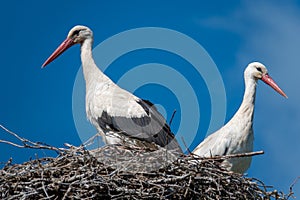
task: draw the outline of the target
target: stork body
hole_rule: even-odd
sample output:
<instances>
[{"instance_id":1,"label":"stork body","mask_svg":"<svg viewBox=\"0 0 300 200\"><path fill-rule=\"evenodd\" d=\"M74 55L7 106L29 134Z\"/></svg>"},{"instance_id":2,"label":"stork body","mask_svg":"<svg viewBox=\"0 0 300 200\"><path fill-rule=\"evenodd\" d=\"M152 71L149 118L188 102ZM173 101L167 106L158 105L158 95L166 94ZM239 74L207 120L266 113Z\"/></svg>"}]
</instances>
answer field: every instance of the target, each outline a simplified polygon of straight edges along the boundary
<instances>
[{"instance_id":1,"label":"stork body","mask_svg":"<svg viewBox=\"0 0 300 200\"><path fill-rule=\"evenodd\" d=\"M266 67L262 63L254 62L249 64L244 73L245 86L245 90L243 100L241 106L229 122L220 129L212 134L205 138L203 142L198 145L193 152L194 154L205 157L217 156L244 153L253 151L253 143L254 139L253 130L253 119L255 99L257 81L260 79L272 87L272 88L285 97L287 97L285 94L277 85L268 74ZM239 173L243 173L250 167L251 161L251 157L242 157L240 158L232 158L224 161L223 164L228 170L233 171Z\"/></svg>"},{"instance_id":2,"label":"stork body","mask_svg":"<svg viewBox=\"0 0 300 200\"><path fill-rule=\"evenodd\" d=\"M66 39L44 63L43 67L47 65L71 46L78 43L81 44L81 58L83 69L84 77L86 84L86 113L89 120L97 129L102 136L105 143L110 144L121 144L128 143L139 146L156 147L160 146L178 153L182 153L181 149L174 136L162 115L158 112L154 105L149 101L140 99L127 91L119 87L97 67L92 56L93 34L89 28L84 26L75 26L70 31Z\"/></svg>"}]
</instances>

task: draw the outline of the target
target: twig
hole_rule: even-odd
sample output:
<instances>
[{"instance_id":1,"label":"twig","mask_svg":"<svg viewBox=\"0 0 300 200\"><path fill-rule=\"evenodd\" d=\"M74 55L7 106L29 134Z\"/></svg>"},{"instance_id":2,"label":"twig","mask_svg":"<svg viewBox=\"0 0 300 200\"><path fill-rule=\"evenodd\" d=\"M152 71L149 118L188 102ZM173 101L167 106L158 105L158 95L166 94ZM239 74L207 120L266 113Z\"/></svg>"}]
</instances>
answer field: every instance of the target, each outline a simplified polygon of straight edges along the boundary
<instances>
[{"instance_id":1,"label":"twig","mask_svg":"<svg viewBox=\"0 0 300 200\"><path fill-rule=\"evenodd\" d=\"M175 115L177 111L176 112L176 108L173 112L169 122L169 126L171 127L172 122Z\"/></svg>"},{"instance_id":2,"label":"twig","mask_svg":"<svg viewBox=\"0 0 300 200\"><path fill-rule=\"evenodd\" d=\"M27 142L27 140L23 138L22 138L15 133L7 129L7 128L0 124L0 127L7 132L15 137L21 141Z\"/></svg>"},{"instance_id":3,"label":"twig","mask_svg":"<svg viewBox=\"0 0 300 200\"><path fill-rule=\"evenodd\" d=\"M187 146L183 137L181 137L181 139L188 153L188 154L192 154L192 153L188 147Z\"/></svg>"},{"instance_id":4,"label":"twig","mask_svg":"<svg viewBox=\"0 0 300 200\"><path fill-rule=\"evenodd\" d=\"M42 188L47 198L49 199L49 196L46 190L44 182L45 181L41 181L42 185ZM43 170L41 173L41 179L43 180L44 179L43 174Z\"/></svg>"},{"instance_id":5,"label":"twig","mask_svg":"<svg viewBox=\"0 0 300 200\"><path fill-rule=\"evenodd\" d=\"M15 133L11 131L2 125L0 123L0 127L8 133L10 134L19 140L22 144L22 145L17 144L9 141L4 140L0 140L0 143L4 143L7 144L20 148L25 148L38 149L42 149L51 150L55 151L60 154L61 153L63 153L65 149L61 148L57 148L46 144L42 144L38 142L33 142L25 138L23 138L19 136Z\"/></svg>"},{"instance_id":6,"label":"twig","mask_svg":"<svg viewBox=\"0 0 300 200\"><path fill-rule=\"evenodd\" d=\"M164 183L174 183L178 181L180 181L186 178L191 174L189 173L185 174L181 176L179 176L172 178L164 178L156 180L150 181L150 183L161 183L159 184Z\"/></svg>"},{"instance_id":7,"label":"twig","mask_svg":"<svg viewBox=\"0 0 300 200\"><path fill-rule=\"evenodd\" d=\"M255 152L251 152L245 153L235 154L227 155L219 156L205 157L206 160L223 160L232 158L243 157L248 157L258 155L264 154L264 151L257 151ZM197 156L199 155L191 154L194 156L200 158L204 158L199 156Z\"/></svg>"},{"instance_id":8,"label":"twig","mask_svg":"<svg viewBox=\"0 0 300 200\"><path fill-rule=\"evenodd\" d=\"M289 193L287 197L288 198L293 197L291 198L295 198L292 196L294 195L293 188L299 180L300 178L300 176L298 176L293 182L290 187L289 189Z\"/></svg>"},{"instance_id":9,"label":"twig","mask_svg":"<svg viewBox=\"0 0 300 200\"><path fill-rule=\"evenodd\" d=\"M0 143L8 144L19 148L28 148L23 145L19 145L9 141L4 140L0 140Z\"/></svg>"},{"instance_id":10,"label":"twig","mask_svg":"<svg viewBox=\"0 0 300 200\"><path fill-rule=\"evenodd\" d=\"M92 144L93 144L93 143L97 137L101 137L101 133L97 132L96 134L91 137L86 141L85 141L82 145L86 147Z\"/></svg>"}]
</instances>

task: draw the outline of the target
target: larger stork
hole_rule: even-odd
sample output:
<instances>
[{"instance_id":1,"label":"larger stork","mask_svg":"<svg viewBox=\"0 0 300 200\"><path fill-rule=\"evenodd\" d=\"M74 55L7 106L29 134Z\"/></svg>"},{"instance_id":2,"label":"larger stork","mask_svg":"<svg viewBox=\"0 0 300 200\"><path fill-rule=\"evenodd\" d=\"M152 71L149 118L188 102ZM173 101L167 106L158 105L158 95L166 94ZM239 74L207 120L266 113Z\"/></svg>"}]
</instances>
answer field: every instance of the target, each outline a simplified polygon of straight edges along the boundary
<instances>
[{"instance_id":1,"label":"larger stork","mask_svg":"<svg viewBox=\"0 0 300 200\"><path fill-rule=\"evenodd\" d=\"M254 138L252 124L253 126L253 118L255 98L256 89L257 81L261 80L272 87L276 91L283 96L287 98L286 94L282 91L269 75L267 70L265 66L258 62L253 62L248 65L244 72L245 90L243 100L241 106L229 122L220 129L209 136L194 149L193 153L200 156L205 157L218 156L242 153L251 152L253 151L253 142ZM250 166L251 162L251 157L243 157L241 158L232 158L224 161L224 165L228 170L232 171L243 174Z\"/></svg>"},{"instance_id":2,"label":"larger stork","mask_svg":"<svg viewBox=\"0 0 300 200\"><path fill-rule=\"evenodd\" d=\"M42 67L46 66L70 47L76 44L81 44L81 58L86 87L86 113L89 120L96 128L102 136L105 143L110 144L124 144L129 143L138 146L163 147L169 150L172 150L177 153L183 153L168 125L163 117L151 102L139 98L125 90L119 87L97 67L92 56L93 32L86 26L77 25L70 30L67 37L45 62Z\"/></svg>"}]
</instances>

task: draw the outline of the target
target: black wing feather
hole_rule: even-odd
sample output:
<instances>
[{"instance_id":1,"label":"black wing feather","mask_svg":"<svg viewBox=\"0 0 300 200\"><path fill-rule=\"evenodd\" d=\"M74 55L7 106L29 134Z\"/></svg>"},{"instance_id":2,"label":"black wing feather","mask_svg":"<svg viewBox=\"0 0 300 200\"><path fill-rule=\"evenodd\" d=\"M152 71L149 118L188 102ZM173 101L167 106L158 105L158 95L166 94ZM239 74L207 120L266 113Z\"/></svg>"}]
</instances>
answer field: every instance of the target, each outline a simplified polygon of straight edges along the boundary
<instances>
[{"instance_id":1,"label":"black wing feather","mask_svg":"<svg viewBox=\"0 0 300 200\"><path fill-rule=\"evenodd\" d=\"M161 114L160 114L156 108L151 102L147 100L143 100L139 99L137 102L145 111L148 114L140 118L136 117L131 118L123 116L110 116L107 112L103 111L102 116L98 118L98 122L101 128L105 130L109 129L113 131L120 132L126 136L141 140L146 141L150 143L154 142L156 144L162 147L164 147L170 150L176 150L176 152L183 153L174 135L171 131L169 126L167 125L165 120Z\"/></svg>"}]
</instances>

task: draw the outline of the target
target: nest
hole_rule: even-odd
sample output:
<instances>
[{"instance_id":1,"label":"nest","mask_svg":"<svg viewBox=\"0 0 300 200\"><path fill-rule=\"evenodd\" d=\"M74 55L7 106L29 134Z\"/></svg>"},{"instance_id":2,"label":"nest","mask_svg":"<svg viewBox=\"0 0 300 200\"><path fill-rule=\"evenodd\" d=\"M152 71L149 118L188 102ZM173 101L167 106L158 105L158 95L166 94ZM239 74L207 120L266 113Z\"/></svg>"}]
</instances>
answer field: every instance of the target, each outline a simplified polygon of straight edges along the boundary
<instances>
[{"instance_id":1,"label":"nest","mask_svg":"<svg viewBox=\"0 0 300 200\"><path fill-rule=\"evenodd\" d=\"M31 142L19 137L22 142L22 148L49 149L58 152L58 157L49 157L37 158L21 164L13 164L11 159L6 164L0 171L0 199L122 199L237 199L287 199L291 196L292 192L288 195L284 194L264 185L261 181L253 178L247 178L241 175L226 170L222 168L221 161L229 157L211 158L207 159L196 157L192 155L187 156L183 155L179 156L162 149L155 151L145 149L122 146L107 146L91 151L87 150L84 145L79 147L75 147L67 144L67 148L58 148L38 143Z\"/></svg>"}]
</instances>

